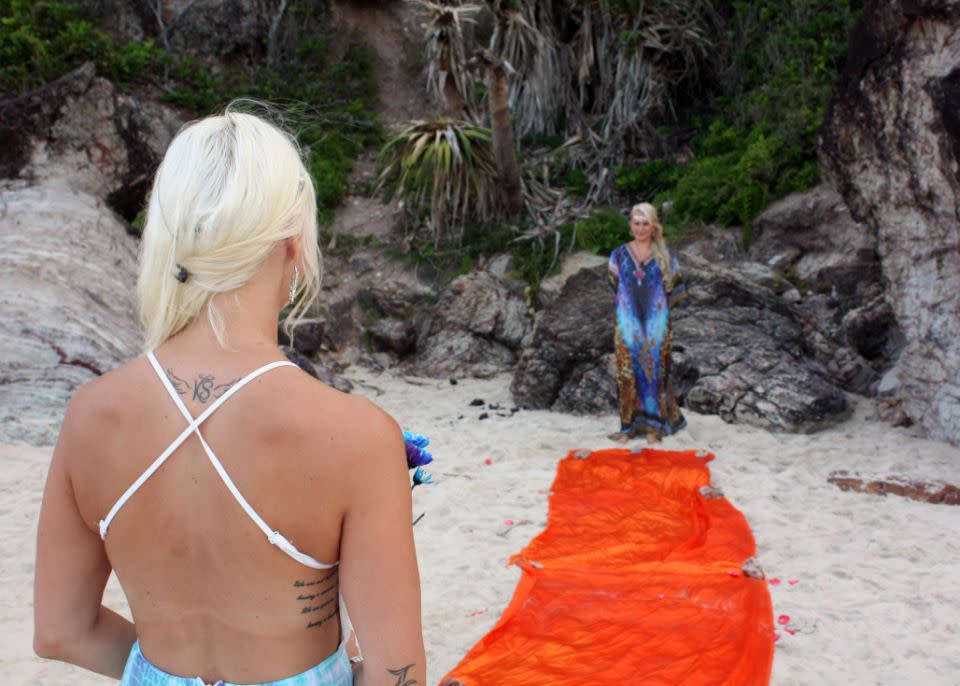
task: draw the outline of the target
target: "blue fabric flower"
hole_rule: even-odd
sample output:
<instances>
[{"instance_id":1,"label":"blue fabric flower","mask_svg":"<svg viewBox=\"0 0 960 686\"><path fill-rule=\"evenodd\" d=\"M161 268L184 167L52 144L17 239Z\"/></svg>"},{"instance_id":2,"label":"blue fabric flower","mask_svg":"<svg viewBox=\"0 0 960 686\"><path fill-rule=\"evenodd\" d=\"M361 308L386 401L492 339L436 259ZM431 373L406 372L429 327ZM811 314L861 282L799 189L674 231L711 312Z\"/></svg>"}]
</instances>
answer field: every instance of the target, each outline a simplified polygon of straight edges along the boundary
<instances>
[{"instance_id":1,"label":"blue fabric flower","mask_svg":"<svg viewBox=\"0 0 960 686\"><path fill-rule=\"evenodd\" d=\"M414 432L403 431L403 436L405 445L408 468L412 470L426 465L433 461L433 456L425 448L431 442L427 438Z\"/></svg>"},{"instance_id":2,"label":"blue fabric flower","mask_svg":"<svg viewBox=\"0 0 960 686\"><path fill-rule=\"evenodd\" d=\"M432 475L424 471L421 467L417 467L414 473L413 478L413 486L429 484L432 480Z\"/></svg>"}]
</instances>

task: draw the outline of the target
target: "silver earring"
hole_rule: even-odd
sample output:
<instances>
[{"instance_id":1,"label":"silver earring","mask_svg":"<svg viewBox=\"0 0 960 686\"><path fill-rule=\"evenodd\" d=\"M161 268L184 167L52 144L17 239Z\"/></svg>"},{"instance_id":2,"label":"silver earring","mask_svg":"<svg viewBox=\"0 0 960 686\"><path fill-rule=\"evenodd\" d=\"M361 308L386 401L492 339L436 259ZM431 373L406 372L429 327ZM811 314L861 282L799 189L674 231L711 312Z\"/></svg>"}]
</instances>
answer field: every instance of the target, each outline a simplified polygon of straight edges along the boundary
<instances>
[{"instance_id":1,"label":"silver earring","mask_svg":"<svg viewBox=\"0 0 960 686\"><path fill-rule=\"evenodd\" d=\"M299 283L299 271L297 266L295 264L293 278L290 286L289 295L289 303L293 305L295 298L296 294Z\"/></svg>"}]
</instances>

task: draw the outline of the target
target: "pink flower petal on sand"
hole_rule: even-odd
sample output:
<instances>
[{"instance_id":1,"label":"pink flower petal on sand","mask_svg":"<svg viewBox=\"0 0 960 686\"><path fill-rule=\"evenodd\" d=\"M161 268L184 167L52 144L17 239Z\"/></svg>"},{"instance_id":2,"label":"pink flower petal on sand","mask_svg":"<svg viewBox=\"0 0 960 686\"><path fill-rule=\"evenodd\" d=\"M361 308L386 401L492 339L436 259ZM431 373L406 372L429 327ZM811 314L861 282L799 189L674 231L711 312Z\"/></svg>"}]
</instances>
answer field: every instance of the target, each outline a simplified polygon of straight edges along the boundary
<instances>
[{"instance_id":1,"label":"pink flower petal on sand","mask_svg":"<svg viewBox=\"0 0 960 686\"><path fill-rule=\"evenodd\" d=\"M485 614L485 611L475 611L470 613L470 617L474 617L479 616Z\"/></svg>"},{"instance_id":2,"label":"pink flower petal on sand","mask_svg":"<svg viewBox=\"0 0 960 686\"><path fill-rule=\"evenodd\" d=\"M790 619L789 615L783 614L779 616L777 620L779 624L784 625L789 623Z\"/></svg>"},{"instance_id":3,"label":"pink flower petal on sand","mask_svg":"<svg viewBox=\"0 0 960 686\"><path fill-rule=\"evenodd\" d=\"M787 581L789 585L795 585L799 583L799 580L795 579L791 579Z\"/></svg>"},{"instance_id":4,"label":"pink flower petal on sand","mask_svg":"<svg viewBox=\"0 0 960 686\"><path fill-rule=\"evenodd\" d=\"M772 586L776 586L780 585L781 582L779 578L769 578L768 583Z\"/></svg>"},{"instance_id":5,"label":"pink flower petal on sand","mask_svg":"<svg viewBox=\"0 0 960 686\"><path fill-rule=\"evenodd\" d=\"M778 641L780 638L781 637L779 633L775 632L774 633L773 638L774 642Z\"/></svg>"},{"instance_id":6,"label":"pink flower petal on sand","mask_svg":"<svg viewBox=\"0 0 960 686\"><path fill-rule=\"evenodd\" d=\"M794 635L798 632L797 631L793 629L785 628L785 630L788 634L793 635Z\"/></svg>"},{"instance_id":7,"label":"pink flower petal on sand","mask_svg":"<svg viewBox=\"0 0 960 686\"><path fill-rule=\"evenodd\" d=\"M732 577L738 577L742 576L742 574L741 570L737 569L731 569L727 571L727 574Z\"/></svg>"},{"instance_id":8,"label":"pink flower petal on sand","mask_svg":"<svg viewBox=\"0 0 960 686\"><path fill-rule=\"evenodd\" d=\"M505 519L503 523L507 526L513 526L515 525L515 521L511 519Z\"/></svg>"},{"instance_id":9,"label":"pink flower petal on sand","mask_svg":"<svg viewBox=\"0 0 960 686\"><path fill-rule=\"evenodd\" d=\"M493 460L490 458L488 458L484 460L484 464L489 465L493 465Z\"/></svg>"}]
</instances>

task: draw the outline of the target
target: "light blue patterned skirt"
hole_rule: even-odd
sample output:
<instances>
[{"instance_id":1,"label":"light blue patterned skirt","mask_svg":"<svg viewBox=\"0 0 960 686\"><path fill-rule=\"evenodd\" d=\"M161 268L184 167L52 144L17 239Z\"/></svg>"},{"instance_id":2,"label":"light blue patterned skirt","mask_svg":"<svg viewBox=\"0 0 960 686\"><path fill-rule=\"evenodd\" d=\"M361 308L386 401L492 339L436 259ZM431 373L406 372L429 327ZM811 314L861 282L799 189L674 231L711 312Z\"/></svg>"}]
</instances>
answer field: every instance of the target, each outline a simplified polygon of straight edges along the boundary
<instances>
[{"instance_id":1,"label":"light blue patterned skirt","mask_svg":"<svg viewBox=\"0 0 960 686\"><path fill-rule=\"evenodd\" d=\"M252 686L350 686L354 683L351 666L342 642L338 649L321 663L303 673L280 680ZM132 648L122 677L121 686L208 686L203 680L197 677L192 678L175 676L163 671L151 663L143 655L137 641ZM211 686L241 686L227 682L219 681Z\"/></svg>"}]
</instances>

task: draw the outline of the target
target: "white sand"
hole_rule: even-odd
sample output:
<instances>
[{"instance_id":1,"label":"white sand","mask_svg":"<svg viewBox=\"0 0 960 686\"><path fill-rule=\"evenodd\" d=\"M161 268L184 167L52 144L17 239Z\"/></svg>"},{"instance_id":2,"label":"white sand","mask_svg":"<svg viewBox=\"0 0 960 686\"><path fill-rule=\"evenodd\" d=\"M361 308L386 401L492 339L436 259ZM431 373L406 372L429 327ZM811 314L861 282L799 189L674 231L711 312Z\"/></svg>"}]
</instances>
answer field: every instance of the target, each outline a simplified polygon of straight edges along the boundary
<instances>
[{"instance_id":1,"label":"white sand","mask_svg":"<svg viewBox=\"0 0 960 686\"><path fill-rule=\"evenodd\" d=\"M718 455L711 467L714 482L746 516L758 541L758 557L768 576L784 580L771 590L775 615L789 614L796 636L784 633L777 644L772 683L776 685L885 684L947 685L960 683L960 508L841 491L825 481L830 470L846 469L960 483L960 450L869 420L869 402L861 401L852 419L831 430L809 436L772 434L751 428L727 425L717 417L688 413L689 430L664 442L663 448L707 448ZM424 597L423 606L430 683L435 685L492 626L512 595L519 573L505 562L545 526L547 494L557 463L570 449L614 447L605 437L615 427L616 417L588 418L525 410L508 417L469 404L475 397L510 409L509 378L459 381L410 380L352 370L357 392L371 396L405 427L430 436L435 484L414 491L414 513L427 512L416 531ZM110 680L33 657L31 599L36 517L50 450L0 445L3 526L0 553L0 671L6 684L77 685L110 684ZM126 608L115 582L107 593L108 604L122 611Z\"/></svg>"}]
</instances>

